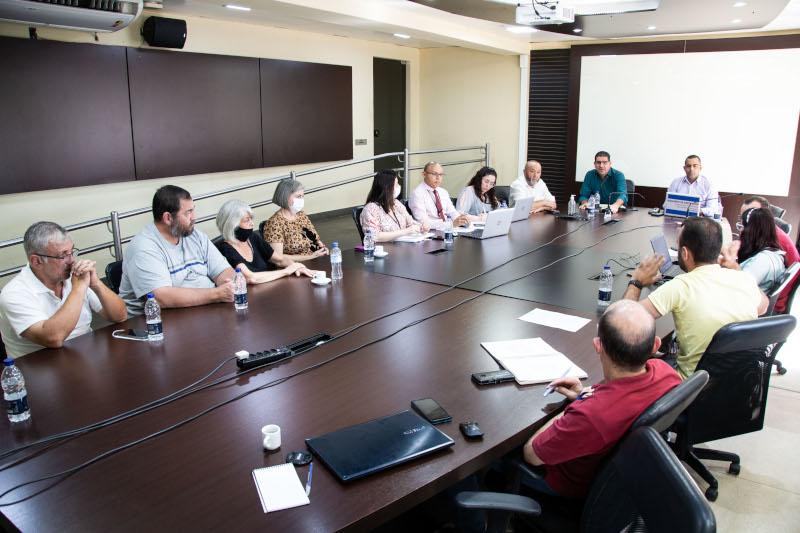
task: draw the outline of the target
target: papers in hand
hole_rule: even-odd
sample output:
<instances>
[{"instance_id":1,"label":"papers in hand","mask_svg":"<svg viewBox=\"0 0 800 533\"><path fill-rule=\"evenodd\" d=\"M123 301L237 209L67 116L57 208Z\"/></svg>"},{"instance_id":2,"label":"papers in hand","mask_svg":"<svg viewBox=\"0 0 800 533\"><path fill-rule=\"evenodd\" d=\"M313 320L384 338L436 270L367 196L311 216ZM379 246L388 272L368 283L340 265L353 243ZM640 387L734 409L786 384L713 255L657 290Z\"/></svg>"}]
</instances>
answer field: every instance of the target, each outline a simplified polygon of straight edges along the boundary
<instances>
[{"instance_id":1,"label":"papers in hand","mask_svg":"<svg viewBox=\"0 0 800 533\"><path fill-rule=\"evenodd\" d=\"M553 348L540 338L531 338L508 341L486 342L481 344L502 366L513 374L517 382L521 385L544 383L548 383L563 376L565 368L572 367L567 376L584 379L589 376L565 356Z\"/></svg>"},{"instance_id":2,"label":"papers in hand","mask_svg":"<svg viewBox=\"0 0 800 533\"><path fill-rule=\"evenodd\" d=\"M409 242L414 243L421 242L425 240L434 236L435 235L429 232L427 233L415 234L411 235L407 235L396 238L393 242Z\"/></svg>"},{"instance_id":3,"label":"papers in hand","mask_svg":"<svg viewBox=\"0 0 800 533\"><path fill-rule=\"evenodd\" d=\"M536 308L532 311L518 318L521 320L537 324L560 329L572 332L576 332L591 321L585 318L565 314L556 312L547 311L543 309Z\"/></svg>"},{"instance_id":4,"label":"papers in hand","mask_svg":"<svg viewBox=\"0 0 800 533\"><path fill-rule=\"evenodd\" d=\"M284 463L279 465L257 469L252 471L253 476L263 508L265 513L276 511L309 504L310 501L296 471L294 464L290 463Z\"/></svg>"}]
</instances>

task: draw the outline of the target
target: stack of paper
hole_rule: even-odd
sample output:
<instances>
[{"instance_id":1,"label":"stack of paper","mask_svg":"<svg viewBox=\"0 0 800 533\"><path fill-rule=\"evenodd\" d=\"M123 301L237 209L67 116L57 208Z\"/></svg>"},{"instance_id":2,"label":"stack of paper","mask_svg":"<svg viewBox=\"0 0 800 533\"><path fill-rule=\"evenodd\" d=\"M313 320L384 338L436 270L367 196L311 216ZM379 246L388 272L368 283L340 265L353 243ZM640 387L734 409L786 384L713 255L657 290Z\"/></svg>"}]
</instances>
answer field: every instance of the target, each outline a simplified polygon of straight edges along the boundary
<instances>
[{"instance_id":1,"label":"stack of paper","mask_svg":"<svg viewBox=\"0 0 800 533\"><path fill-rule=\"evenodd\" d=\"M412 235L407 235L399 237L393 240L393 242L409 242L414 243L421 242L425 240L434 236L434 233L427 232L429 233L424 233Z\"/></svg>"},{"instance_id":2,"label":"stack of paper","mask_svg":"<svg viewBox=\"0 0 800 533\"><path fill-rule=\"evenodd\" d=\"M561 353L555 350L540 338L531 338L508 341L486 342L481 344L502 366L513 374L517 382L521 385L547 383L565 375L582 379L588 378L587 374Z\"/></svg>"}]
</instances>

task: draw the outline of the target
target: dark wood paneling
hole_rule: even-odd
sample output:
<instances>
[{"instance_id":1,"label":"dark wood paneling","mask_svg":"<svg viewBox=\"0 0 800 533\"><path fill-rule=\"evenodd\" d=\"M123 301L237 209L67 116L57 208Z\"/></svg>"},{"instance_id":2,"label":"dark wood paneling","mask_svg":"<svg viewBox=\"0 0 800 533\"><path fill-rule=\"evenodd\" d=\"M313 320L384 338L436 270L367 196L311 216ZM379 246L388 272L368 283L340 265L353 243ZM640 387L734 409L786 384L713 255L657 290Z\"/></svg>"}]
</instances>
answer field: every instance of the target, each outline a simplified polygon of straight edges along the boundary
<instances>
[{"instance_id":1,"label":"dark wood paneling","mask_svg":"<svg viewBox=\"0 0 800 533\"><path fill-rule=\"evenodd\" d=\"M60 43L9 38L0 38L0 134L0 194L15 193L134 180L134 163L131 145L131 130L124 48L118 47Z\"/></svg>"},{"instance_id":2,"label":"dark wood paneling","mask_svg":"<svg viewBox=\"0 0 800 533\"><path fill-rule=\"evenodd\" d=\"M402 152L406 146L406 65L402 61L374 57L373 62L373 99L374 121L374 150L373 155L395 152ZM374 161L374 171L396 168L398 164L397 158L389 157Z\"/></svg>"},{"instance_id":3,"label":"dark wood paneling","mask_svg":"<svg viewBox=\"0 0 800 533\"><path fill-rule=\"evenodd\" d=\"M137 173L137 180L262 167L260 139L261 133L258 59L128 48L128 68L130 79L130 95Z\"/></svg>"},{"instance_id":4,"label":"dark wood paneling","mask_svg":"<svg viewBox=\"0 0 800 533\"><path fill-rule=\"evenodd\" d=\"M352 108L352 68L348 66L331 65L269 59L260 59L263 145L264 167L352 159L353 155Z\"/></svg>"}]
</instances>

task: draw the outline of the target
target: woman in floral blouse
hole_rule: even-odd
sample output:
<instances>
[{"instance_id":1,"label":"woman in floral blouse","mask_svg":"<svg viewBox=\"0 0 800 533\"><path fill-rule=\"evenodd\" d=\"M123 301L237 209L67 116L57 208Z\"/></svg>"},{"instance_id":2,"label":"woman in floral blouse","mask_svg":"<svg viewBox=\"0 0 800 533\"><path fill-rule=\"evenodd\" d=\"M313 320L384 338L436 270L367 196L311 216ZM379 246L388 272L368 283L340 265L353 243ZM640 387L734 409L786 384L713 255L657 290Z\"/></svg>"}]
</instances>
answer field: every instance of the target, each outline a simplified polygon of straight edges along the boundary
<instances>
[{"instance_id":1,"label":"woman in floral blouse","mask_svg":"<svg viewBox=\"0 0 800 533\"><path fill-rule=\"evenodd\" d=\"M322 242L309 218L303 210L304 204L304 187L300 182L290 179L285 179L280 182L276 188L272 201L281 208L265 224L263 238L277 254L283 254L293 261L300 262L328 254L328 250Z\"/></svg>"},{"instance_id":2,"label":"woman in floral blouse","mask_svg":"<svg viewBox=\"0 0 800 533\"><path fill-rule=\"evenodd\" d=\"M420 225L411 217L402 203L396 200L401 191L396 172L391 170L385 170L376 174L364 208L361 214L361 224L364 232L370 230L376 237L376 242L388 242L405 235L416 234L429 230L426 224Z\"/></svg>"}]
</instances>

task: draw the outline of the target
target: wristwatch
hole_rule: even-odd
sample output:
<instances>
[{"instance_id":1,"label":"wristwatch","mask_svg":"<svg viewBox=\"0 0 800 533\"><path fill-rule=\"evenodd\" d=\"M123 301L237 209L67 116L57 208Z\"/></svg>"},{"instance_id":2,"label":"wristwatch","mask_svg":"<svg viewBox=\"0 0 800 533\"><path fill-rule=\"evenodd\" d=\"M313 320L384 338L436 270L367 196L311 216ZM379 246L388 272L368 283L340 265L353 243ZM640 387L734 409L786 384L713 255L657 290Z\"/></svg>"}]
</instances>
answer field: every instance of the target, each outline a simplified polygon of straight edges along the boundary
<instances>
[{"instance_id":1,"label":"wristwatch","mask_svg":"<svg viewBox=\"0 0 800 533\"><path fill-rule=\"evenodd\" d=\"M628 285L632 285L636 287L641 290L643 289L643 285L641 281L633 279L629 281Z\"/></svg>"}]
</instances>

